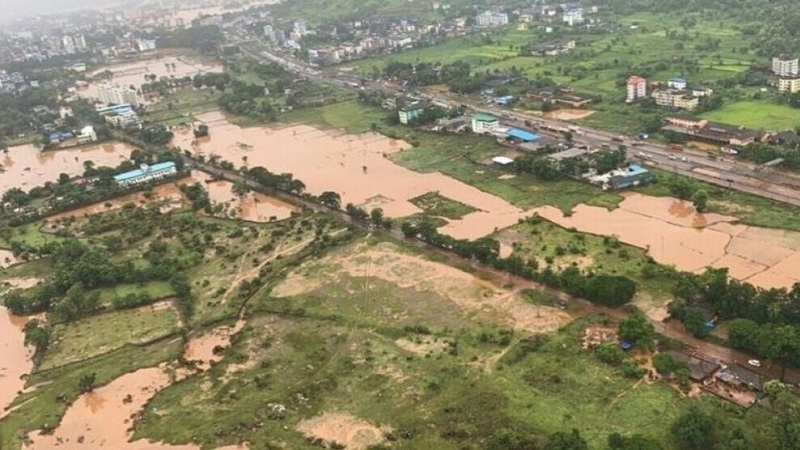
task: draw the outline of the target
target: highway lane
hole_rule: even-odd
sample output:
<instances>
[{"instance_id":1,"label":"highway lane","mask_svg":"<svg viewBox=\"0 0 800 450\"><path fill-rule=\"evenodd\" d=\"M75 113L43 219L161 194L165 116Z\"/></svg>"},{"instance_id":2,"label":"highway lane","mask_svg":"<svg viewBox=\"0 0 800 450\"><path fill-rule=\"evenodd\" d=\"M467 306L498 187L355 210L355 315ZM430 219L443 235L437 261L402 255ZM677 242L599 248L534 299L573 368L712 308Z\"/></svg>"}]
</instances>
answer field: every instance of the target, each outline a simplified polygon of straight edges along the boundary
<instances>
[{"instance_id":1,"label":"highway lane","mask_svg":"<svg viewBox=\"0 0 800 450\"><path fill-rule=\"evenodd\" d=\"M677 152L662 144L646 141L632 147L633 139L625 136L622 143L629 147L629 156L647 165L723 187L794 205L800 206L800 175L771 169L757 172L754 164L737 160L733 157L711 158L704 154L688 150ZM324 74L311 65L275 51L266 44L251 41L240 45L243 53L256 60L274 62L293 72L318 82L356 91L364 88L354 86L349 79ZM494 115L519 127L528 127L526 123L535 124L535 132L546 133L542 125L566 130L572 123L551 119L547 119L542 116L494 107L453 96L436 95L427 98L442 104L457 107L464 105L475 111ZM614 140L620 138L619 134L601 130L580 127L580 133L572 133L575 144L601 147L604 143L613 148L621 143ZM383 84L396 92L400 87ZM247 37L240 33L239 38L243 40ZM647 157L636 156L643 152Z\"/></svg>"}]
</instances>

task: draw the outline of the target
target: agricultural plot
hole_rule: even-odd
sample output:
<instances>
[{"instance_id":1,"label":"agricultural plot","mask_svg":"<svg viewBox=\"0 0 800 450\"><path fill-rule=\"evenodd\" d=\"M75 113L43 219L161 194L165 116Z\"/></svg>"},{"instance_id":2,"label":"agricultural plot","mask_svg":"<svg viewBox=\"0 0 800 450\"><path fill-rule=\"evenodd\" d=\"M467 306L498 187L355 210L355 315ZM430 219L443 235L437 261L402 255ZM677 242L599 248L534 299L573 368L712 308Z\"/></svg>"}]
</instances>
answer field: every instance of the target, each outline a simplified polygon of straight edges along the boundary
<instances>
[{"instance_id":1,"label":"agricultural plot","mask_svg":"<svg viewBox=\"0 0 800 450\"><path fill-rule=\"evenodd\" d=\"M47 370L58 366L92 358L130 344L142 344L173 333L179 328L177 314L168 302L156 305L128 310L111 312L68 323L58 324L52 327L51 338L53 342L43 357L40 369Z\"/></svg>"},{"instance_id":2,"label":"agricultural plot","mask_svg":"<svg viewBox=\"0 0 800 450\"><path fill-rule=\"evenodd\" d=\"M468 205L448 198L441 195L437 192L430 192L409 200L413 204L423 210L426 215L434 216L438 216L450 219L459 219L468 214L476 211L476 209Z\"/></svg>"}]
</instances>

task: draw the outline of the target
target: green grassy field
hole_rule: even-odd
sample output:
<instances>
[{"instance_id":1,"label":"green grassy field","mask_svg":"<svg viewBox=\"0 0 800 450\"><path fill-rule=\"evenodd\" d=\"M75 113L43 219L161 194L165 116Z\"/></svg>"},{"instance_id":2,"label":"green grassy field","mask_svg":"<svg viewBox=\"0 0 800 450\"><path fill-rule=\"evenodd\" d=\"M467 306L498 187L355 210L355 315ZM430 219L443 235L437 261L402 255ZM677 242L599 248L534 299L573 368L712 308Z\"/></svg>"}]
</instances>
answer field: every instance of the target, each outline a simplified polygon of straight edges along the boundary
<instances>
[{"instance_id":1,"label":"green grassy field","mask_svg":"<svg viewBox=\"0 0 800 450\"><path fill-rule=\"evenodd\" d=\"M175 332L178 327L177 316L172 308L153 310L145 308L111 312L89 317L78 321L54 325L52 329L52 343L45 354L39 370L47 370L58 366L92 358L98 355L112 351L129 344L140 344Z\"/></svg>"},{"instance_id":2,"label":"green grassy field","mask_svg":"<svg viewBox=\"0 0 800 450\"><path fill-rule=\"evenodd\" d=\"M450 219L457 220L468 214L477 211L475 208L460 202L448 198L441 195L437 192L429 192L418 197L409 200L409 202L415 205L424 211L426 215L439 216Z\"/></svg>"},{"instance_id":3,"label":"green grassy field","mask_svg":"<svg viewBox=\"0 0 800 450\"><path fill-rule=\"evenodd\" d=\"M786 105L777 104L765 100L763 101L741 101L725 105L720 109L703 114L703 118L710 120L742 126L758 130L773 130L778 131L793 130L800 125L800 109L796 109Z\"/></svg>"},{"instance_id":4,"label":"green grassy field","mask_svg":"<svg viewBox=\"0 0 800 450\"><path fill-rule=\"evenodd\" d=\"M602 363L580 348L584 327L601 317L578 319L556 333L537 337L534 349L521 343L531 332L507 330L493 313L469 314L437 286L423 283L412 290L377 277L341 277L337 259L316 261L297 270L312 287L312 291L286 297L263 296L234 348L229 349L223 362L208 373L166 389L155 397L134 435L175 443L192 439L210 448L243 440L255 447L313 448L294 427L303 420L333 411L350 415L393 430L393 449L436 449L481 448L498 429L511 428L539 438L556 431L577 427L593 449L605 449L607 436L613 432L640 433L663 444L665 449L675 449L667 424L694 404L723 415L726 407L713 398L687 399L663 383L649 383L623 377L618 369ZM287 410L277 420L264 405L283 404ZM392 258L373 262L374 270L388 270L399 275L397 267L380 265ZM224 374L241 369L235 378ZM240 425L258 423L258 427Z\"/></svg>"},{"instance_id":5,"label":"green grassy field","mask_svg":"<svg viewBox=\"0 0 800 450\"><path fill-rule=\"evenodd\" d=\"M140 284L122 284L109 288L100 289L100 301L104 304L110 304L116 298L123 297L129 294L145 294L152 299L163 299L174 295L174 290L167 281L153 281Z\"/></svg>"},{"instance_id":6,"label":"green grassy field","mask_svg":"<svg viewBox=\"0 0 800 450\"><path fill-rule=\"evenodd\" d=\"M649 305L655 304L660 306L672 299L671 293L673 282L670 277L671 270L649 263L649 258L643 249L621 243L616 239L588 234L564 228L541 218L533 218L495 234L500 242L513 248L512 254L520 257L526 261L535 259L540 269L549 266L559 271L574 265L583 271L626 276L637 283L639 291L637 300Z\"/></svg>"},{"instance_id":7,"label":"green grassy field","mask_svg":"<svg viewBox=\"0 0 800 450\"><path fill-rule=\"evenodd\" d=\"M196 90L191 89L168 95L155 104L147 108L147 113L143 115L143 120L147 122L159 123L169 126L177 125L181 123L190 123L195 120L195 116L209 111L218 109L217 100L222 94L216 90L210 89Z\"/></svg>"}]
</instances>

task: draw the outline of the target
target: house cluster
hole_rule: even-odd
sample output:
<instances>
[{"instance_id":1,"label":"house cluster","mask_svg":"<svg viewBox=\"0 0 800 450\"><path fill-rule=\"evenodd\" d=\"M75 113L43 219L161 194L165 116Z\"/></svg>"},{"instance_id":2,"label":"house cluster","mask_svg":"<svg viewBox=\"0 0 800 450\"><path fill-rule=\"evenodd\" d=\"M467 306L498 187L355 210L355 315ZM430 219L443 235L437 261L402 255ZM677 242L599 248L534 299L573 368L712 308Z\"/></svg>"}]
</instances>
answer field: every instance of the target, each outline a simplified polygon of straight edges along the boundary
<instances>
[{"instance_id":1,"label":"house cluster","mask_svg":"<svg viewBox=\"0 0 800 450\"><path fill-rule=\"evenodd\" d=\"M576 43L574 39L559 39L525 47L523 53L532 56L556 56L572 52L576 48Z\"/></svg>"},{"instance_id":2,"label":"house cluster","mask_svg":"<svg viewBox=\"0 0 800 450\"><path fill-rule=\"evenodd\" d=\"M572 108L583 108L594 100L591 97L577 93L571 88L567 86L550 86L532 90L528 92L527 97L532 100L555 105L560 105Z\"/></svg>"},{"instance_id":3,"label":"house cluster","mask_svg":"<svg viewBox=\"0 0 800 450\"><path fill-rule=\"evenodd\" d=\"M533 7L512 11L518 18L519 22L526 23L537 21L545 23L554 24L560 23L571 27L592 24L595 20L588 16L598 12L598 6L585 7L577 3L563 3L559 4L538 5Z\"/></svg>"},{"instance_id":4,"label":"house cluster","mask_svg":"<svg viewBox=\"0 0 800 450\"><path fill-rule=\"evenodd\" d=\"M687 89L687 81L682 78L676 77L668 80L665 86L659 84L654 86L651 95L655 102L659 106L689 110L694 110L699 106L700 98L710 96L714 93L712 89L703 87L699 87L692 89Z\"/></svg>"},{"instance_id":5,"label":"house cluster","mask_svg":"<svg viewBox=\"0 0 800 450\"><path fill-rule=\"evenodd\" d=\"M93 126L87 126L77 131L71 131L51 132L48 136L46 148L50 149L55 148L65 148L89 143L97 141L98 138Z\"/></svg>"},{"instance_id":6,"label":"house cluster","mask_svg":"<svg viewBox=\"0 0 800 450\"><path fill-rule=\"evenodd\" d=\"M126 129L141 129L143 124L131 105L127 103L123 103L121 104L115 105L98 109L97 111L104 119L107 123L117 128Z\"/></svg>"},{"instance_id":7,"label":"house cluster","mask_svg":"<svg viewBox=\"0 0 800 450\"><path fill-rule=\"evenodd\" d=\"M364 20L351 21L339 27L334 27L325 31L329 44L307 48L307 56L309 61L319 64L332 64L364 57L395 52L415 47L422 42L432 43L443 37L444 27L442 23L422 26L413 21L401 19L390 22L368 22ZM347 37L346 41L342 40L343 35Z\"/></svg>"},{"instance_id":8,"label":"house cluster","mask_svg":"<svg viewBox=\"0 0 800 450\"><path fill-rule=\"evenodd\" d=\"M669 352L674 361L685 364L689 371L689 379L700 386L704 390L743 407L750 407L756 400L759 393L763 391L763 386L767 379L758 373L753 371L742 365L736 363L725 365L716 360L683 351L674 350Z\"/></svg>"},{"instance_id":9,"label":"house cluster","mask_svg":"<svg viewBox=\"0 0 800 450\"><path fill-rule=\"evenodd\" d=\"M690 140L726 146L730 145L735 147L744 146L754 142L762 138L762 133L739 126L729 125L691 117L670 116L665 118L665 124L661 130L677 133L685 137Z\"/></svg>"},{"instance_id":10,"label":"house cluster","mask_svg":"<svg viewBox=\"0 0 800 450\"><path fill-rule=\"evenodd\" d=\"M29 86L21 72L8 72L4 70L0 70L0 92L12 92L21 90Z\"/></svg>"},{"instance_id":11,"label":"house cluster","mask_svg":"<svg viewBox=\"0 0 800 450\"><path fill-rule=\"evenodd\" d=\"M626 85L626 102L631 103L651 97L658 106L678 109L693 110L699 106L700 98L713 95L713 90L703 87L699 87L689 90L687 81L679 77L670 78L666 83L655 83L649 87L648 82L645 78L635 75L628 77Z\"/></svg>"}]
</instances>

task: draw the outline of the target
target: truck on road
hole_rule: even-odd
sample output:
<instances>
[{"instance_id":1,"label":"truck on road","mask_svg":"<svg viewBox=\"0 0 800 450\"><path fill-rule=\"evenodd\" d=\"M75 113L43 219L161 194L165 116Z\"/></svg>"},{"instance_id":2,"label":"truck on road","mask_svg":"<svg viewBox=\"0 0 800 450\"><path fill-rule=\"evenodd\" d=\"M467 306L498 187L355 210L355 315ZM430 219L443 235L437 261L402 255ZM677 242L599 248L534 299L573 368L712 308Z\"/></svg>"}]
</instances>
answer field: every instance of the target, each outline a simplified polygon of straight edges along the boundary
<instances>
[{"instance_id":1,"label":"truck on road","mask_svg":"<svg viewBox=\"0 0 800 450\"><path fill-rule=\"evenodd\" d=\"M675 144L671 144L668 148L669 150L677 152L681 152L683 151L683 147L681 145Z\"/></svg>"}]
</instances>

